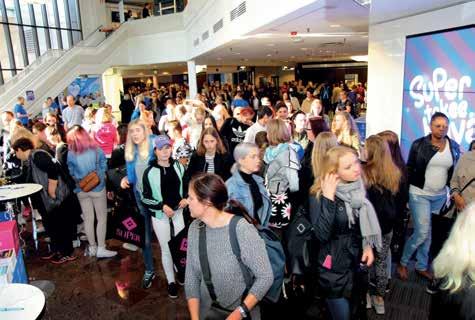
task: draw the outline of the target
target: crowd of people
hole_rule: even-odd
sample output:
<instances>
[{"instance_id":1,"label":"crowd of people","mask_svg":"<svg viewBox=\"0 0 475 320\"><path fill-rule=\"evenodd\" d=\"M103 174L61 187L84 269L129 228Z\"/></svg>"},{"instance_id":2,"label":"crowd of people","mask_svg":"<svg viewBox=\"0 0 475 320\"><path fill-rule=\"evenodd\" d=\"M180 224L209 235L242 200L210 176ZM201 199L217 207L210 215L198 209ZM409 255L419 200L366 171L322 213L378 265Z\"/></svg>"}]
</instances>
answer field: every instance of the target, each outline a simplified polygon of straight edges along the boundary
<instances>
[{"instance_id":1,"label":"crowd of people","mask_svg":"<svg viewBox=\"0 0 475 320\"><path fill-rule=\"evenodd\" d=\"M447 136L449 121L445 114L436 112L430 120L431 133L413 142L407 162L403 158L396 133L386 131L367 137L363 145L355 120L364 110L365 89L360 83L350 90L339 85L290 82L278 88L271 86L205 84L195 99L187 99L187 86L175 84L158 88L128 88L120 105L121 120L115 119L110 105L82 108L72 96L66 97L66 108L51 107L38 122L30 123L23 107L24 99L20 97L14 110L2 112L3 162L4 173L19 172L14 180L40 183L44 188L35 201L51 244L51 252L41 258L54 264L70 263L78 258L72 244L80 223L84 226L86 244L84 256L111 258L118 253L107 248L107 200L129 191L144 221L143 273L142 288L150 288L156 276L152 238L157 236L169 298L178 298L178 285L184 285L191 319L213 319L270 318L291 291L303 290L306 295L319 296L330 319L365 319L366 308L374 308L377 314L385 314L385 299L391 274L391 264L397 264L397 275L407 281L411 256L416 253L415 273L430 281L429 288L438 302L434 309L446 306L458 320L474 318L475 243L472 233L475 222L475 183L475 152L473 147L462 155L458 144ZM431 221L450 197L453 201L456 221L450 234L431 233ZM169 245L172 236L188 228L187 272L178 272ZM294 246L301 223L295 223L297 217L307 221L313 231L304 244ZM278 279L278 264L269 246L278 242L274 249L285 254L285 277ZM112 168L123 168L123 175L118 183L109 180L107 172ZM279 300L268 301L269 290L277 283L282 288ZM413 234L405 241L409 210L414 226ZM439 318L441 313L435 310L432 317ZM245 274L252 274L250 283Z\"/></svg>"}]
</instances>

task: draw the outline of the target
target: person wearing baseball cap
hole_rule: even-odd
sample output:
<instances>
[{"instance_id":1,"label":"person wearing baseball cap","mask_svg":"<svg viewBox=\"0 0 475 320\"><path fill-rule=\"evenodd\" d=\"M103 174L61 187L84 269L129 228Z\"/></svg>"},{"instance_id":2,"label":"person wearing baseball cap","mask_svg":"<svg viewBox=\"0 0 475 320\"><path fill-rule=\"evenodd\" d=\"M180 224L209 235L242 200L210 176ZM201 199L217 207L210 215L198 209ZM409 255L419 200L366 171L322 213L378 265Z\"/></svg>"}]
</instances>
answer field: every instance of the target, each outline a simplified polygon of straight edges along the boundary
<instances>
[{"instance_id":1,"label":"person wearing baseball cap","mask_svg":"<svg viewBox=\"0 0 475 320\"><path fill-rule=\"evenodd\" d=\"M178 297L178 292L175 280L174 266L172 256L168 244L171 239L171 230L170 225L173 224L173 228L174 234L178 234L184 227L183 210L187 205L187 201L183 196L183 178L185 170L184 166L180 162L172 160L172 143L168 136L164 135L159 135L153 141L156 160L151 161L143 176L143 191L142 204L149 209L152 215L152 225L160 244L162 265L168 282L168 296L173 299ZM177 282L182 285L184 282L184 274L177 274Z\"/></svg>"}]
</instances>

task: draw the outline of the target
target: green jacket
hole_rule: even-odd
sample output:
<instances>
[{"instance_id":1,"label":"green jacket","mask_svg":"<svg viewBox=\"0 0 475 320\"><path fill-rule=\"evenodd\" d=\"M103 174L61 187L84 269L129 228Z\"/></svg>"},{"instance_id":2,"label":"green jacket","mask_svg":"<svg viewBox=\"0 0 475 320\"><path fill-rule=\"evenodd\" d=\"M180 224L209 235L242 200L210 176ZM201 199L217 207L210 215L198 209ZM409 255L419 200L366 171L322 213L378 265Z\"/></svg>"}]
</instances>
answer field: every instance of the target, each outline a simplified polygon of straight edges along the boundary
<instances>
[{"instance_id":1,"label":"green jacket","mask_svg":"<svg viewBox=\"0 0 475 320\"><path fill-rule=\"evenodd\" d=\"M145 171L143 175L143 185L142 204L149 209L152 213L157 219L161 219L164 213L162 209L163 209L163 199L161 189L161 172L155 159ZM177 161L173 161L171 165L174 169L180 181L180 185L179 190L180 196L183 197L183 178L185 170L184 166Z\"/></svg>"}]
</instances>

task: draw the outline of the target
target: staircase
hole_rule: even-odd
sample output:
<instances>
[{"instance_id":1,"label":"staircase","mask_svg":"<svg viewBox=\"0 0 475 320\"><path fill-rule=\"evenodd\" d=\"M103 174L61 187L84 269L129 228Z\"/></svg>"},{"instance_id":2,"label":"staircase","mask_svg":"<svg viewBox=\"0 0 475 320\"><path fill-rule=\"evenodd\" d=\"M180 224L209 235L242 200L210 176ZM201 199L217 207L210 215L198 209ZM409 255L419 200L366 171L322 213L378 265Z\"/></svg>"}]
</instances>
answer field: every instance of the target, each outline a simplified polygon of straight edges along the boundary
<instances>
[{"instance_id":1,"label":"staircase","mask_svg":"<svg viewBox=\"0 0 475 320\"><path fill-rule=\"evenodd\" d=\"M0 88L0 105L3 110L11 110L16 102L17 96L24 95L27 90L34 90L35 100L27 103L27 111L33 115L35 115L41 112L42 104L48 96L55 97L75 79L78 75L87 74L102 74L110 65L111 58L127 37L127 31L128 27L126 23L108 37L98 29L85 39L69 50L49 50L32 64L28 66L17 75Z\"/></svg>"}]
</instances>

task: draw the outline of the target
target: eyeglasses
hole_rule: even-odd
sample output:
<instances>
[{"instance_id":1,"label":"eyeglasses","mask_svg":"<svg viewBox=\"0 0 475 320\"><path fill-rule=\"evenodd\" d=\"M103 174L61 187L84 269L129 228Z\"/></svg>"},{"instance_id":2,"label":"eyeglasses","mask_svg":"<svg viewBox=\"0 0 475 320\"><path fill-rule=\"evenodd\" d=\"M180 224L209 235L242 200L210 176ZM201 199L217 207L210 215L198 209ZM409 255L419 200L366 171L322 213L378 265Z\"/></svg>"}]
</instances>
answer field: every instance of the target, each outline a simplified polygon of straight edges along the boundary
<instances>
[{"instance_id":1,"label":"eyeglasses","mask_svg":"<svg viewBox=\"0 0 475 320\"><path fill-rule=\"evenodd\" d=\"M305 128L306 131L311 131L313 129L309 128Z\"/></svg>"}]
</instances>

